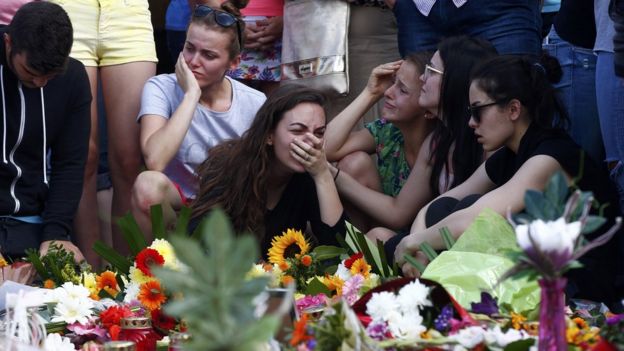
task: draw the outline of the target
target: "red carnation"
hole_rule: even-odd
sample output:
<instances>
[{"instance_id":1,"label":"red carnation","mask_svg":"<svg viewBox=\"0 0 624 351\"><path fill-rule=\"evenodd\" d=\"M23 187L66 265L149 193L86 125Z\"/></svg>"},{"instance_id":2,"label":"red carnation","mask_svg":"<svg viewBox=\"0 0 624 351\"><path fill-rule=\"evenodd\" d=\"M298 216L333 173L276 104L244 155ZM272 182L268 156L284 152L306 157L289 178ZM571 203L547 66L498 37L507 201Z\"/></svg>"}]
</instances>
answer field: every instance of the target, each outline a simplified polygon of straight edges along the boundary
<instances>
[{"instance_id":1,"label":"red carnation","mask_svg":"<svg viewBox=\"0 0 624 351\"><path fill-rule=\"evenodd\" d=\"M103 327L110 331L110 328L114 325L120 325L121 319L127 317L132 316L132 311L128 307L124 306L112 306L100 313L100 320Z\"/></svg>"},{"instance_id":2,"label":"red carnation","mask_svg":"<svg viewBox=\"0 0 624 351\"><path fill-rule=\"evenodd\" d=\"M355 261L361 258L363 258L363 254L361 252L357 252L359 253L354 254L347 259L344 264L347 269L351 269L351 267Z\"/></svg>"},{"instance_id":3,"label":"red carnation","mask_svg":"<svg viewBox=\"0 0 624 351\"><path fill-rule=\"evenodd\" d=\"M160 266L164 266L164 259L162 255L156 250L149 248L145 248L137 254L136 259L136 267L140 270L146 275L151 277L152 275L150 270L150 266L155 265Z\"/></svg>"},{"instance_id":4,"label":"red carnation","mask_svg":"<svg viewBox=\"0 0 624 351\"><path fill-rule=\"evenodd\" d=\"M174 329L177 323L175 319L163 313L160 308L155 310L151 311L152 324L157 331L162 333L167 336L169 331Z\"/></svg>"}]
</instances>

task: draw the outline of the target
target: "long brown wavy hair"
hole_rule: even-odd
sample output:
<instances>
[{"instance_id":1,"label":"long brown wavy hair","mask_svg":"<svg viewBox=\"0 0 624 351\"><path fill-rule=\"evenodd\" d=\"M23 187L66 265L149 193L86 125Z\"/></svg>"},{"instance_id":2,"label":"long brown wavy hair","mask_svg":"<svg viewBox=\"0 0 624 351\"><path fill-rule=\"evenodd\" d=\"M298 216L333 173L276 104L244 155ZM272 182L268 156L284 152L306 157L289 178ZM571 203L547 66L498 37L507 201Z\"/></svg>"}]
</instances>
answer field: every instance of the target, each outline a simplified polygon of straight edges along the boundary
<instances>
[{"instance_id":1,"label":"long brown wavy hair","mask_svg":"<svg viewBox=\"0 0 624 351\"><path fill-rule=\"evenodd\" d=\"M321 92L301 85L290 84L281 86L273 92L261 107L250 127L240 139L227 141L211 149L206 160L198 167L199 183L198 195L192 206L192 218L199 218L207 215L210 210L219 206L228 214L237 232L252 232L260 239L264 239L264 217L266 210L268 180L274 160L273 146L266 143L285 113L299 104L308 102L318 104L325 110L326 98Z\"/></svg>"}]
</instances>

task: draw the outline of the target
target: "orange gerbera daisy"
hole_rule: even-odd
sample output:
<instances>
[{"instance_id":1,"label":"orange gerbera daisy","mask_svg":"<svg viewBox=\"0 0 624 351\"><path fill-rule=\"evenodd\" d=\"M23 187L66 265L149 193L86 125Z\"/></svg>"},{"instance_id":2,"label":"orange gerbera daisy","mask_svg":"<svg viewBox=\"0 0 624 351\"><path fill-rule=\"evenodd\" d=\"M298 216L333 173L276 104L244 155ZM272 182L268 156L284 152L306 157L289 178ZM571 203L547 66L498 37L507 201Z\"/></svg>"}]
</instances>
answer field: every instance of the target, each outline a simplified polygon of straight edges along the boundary
<instances>
[{"instance_id":1,"label":"orange gerbera daisy","mask_svg":"<svg viewBox=\"0 0 624 351\"><path fill-rule=\"evenodd\" d=\"M269 260L271 263L278 264L282 263L288 258L295 257L306 254L311 247L300 230L289 229L281 235L273 237L271 244L271 247L268 252Z\"/></svg>"},{"instance_id":2,"label":"orange gerbera daisy","mask_svg":"<svg viewBox=\"0 0 624 351\"><path fill-rule=\"evenodd\" d=\"M96 277L96 285L98 290L104 290L113 297L115 297L119 291L118 284L116 278L116 274L111 271L105 271Z\"/></svg>"},{"instance_id":3,"label":"orange gerbera daisy","mask_svg":"<svg viewBox=\"0 0 624 351\"><path fill-rule=\"evenodd\" d=\"M344 284L344 282L340 277L332 275L327 275L322 279L322 283L331 291L336 291L336 293L339 297L342 293L342 288Z\"/></svg>"},{"instance_id":4,"label":"orange gerbera daisy","mask_svg":"<svg viewBox=\"0 0 624 351\"><path fill-rule=\"evenodd\" d=\"M156 280L151 280L141 285L139 293L137 297L141 304L151 311L158 309L167 299L161 286L160 282Z\"/></svg>"},{"instance_id":5,"label":"orange gerbera daisy","mask_svg":"<svg viewBox=\"0 0 624 351\"><path fill-rule=\"evenodd\" d=\"M153 276L150 269L151 266L164 266L164 258L159 252L154 249L149 248L145 248L138 253L135 260L137 268L147 276Z\"/></svg>"},{"instance_id":6,"label":"orange gerbera daisy","mask_svg":"<svg viewBox=\"0 0 624 351\"><path fill-rule=\"evenodd\" d=\"M308 335L307 330L308 314L304 313L299 320L295 322L293 333L290 342L290 346L296 346L313 338L311 335Z\"/></svg>"},{"instance_id":7,"label":"orange gerbera daisy","mask_svg":"<svg viewBox=\"0 0 624 351\"><path fill-rule=\"evenodd\" d=\"M368 278L370 274L371 268L371 266L367 264L367 263L364 258L359 258L354 261L351 266L350 270L351 274L355 275L358 274L362 275L364 278Z\"/></svg>"}]
</instances>

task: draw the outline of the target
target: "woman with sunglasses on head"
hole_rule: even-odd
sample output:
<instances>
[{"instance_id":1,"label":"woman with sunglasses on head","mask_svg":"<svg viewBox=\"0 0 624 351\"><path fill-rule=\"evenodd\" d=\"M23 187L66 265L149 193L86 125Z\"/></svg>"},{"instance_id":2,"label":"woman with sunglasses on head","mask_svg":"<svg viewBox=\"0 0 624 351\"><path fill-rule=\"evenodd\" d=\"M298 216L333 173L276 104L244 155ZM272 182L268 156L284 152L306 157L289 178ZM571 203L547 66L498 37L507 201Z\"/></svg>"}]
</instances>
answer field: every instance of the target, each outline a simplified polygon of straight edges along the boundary
<instances>
[{"instance_id":1,"label":"woman with sunglasses on head","mask_svg":"<svg viewBox=\"0 0 624 351\"><path fill-rule=\"evenodd\" d=\"M494 153L470 178L442 196L461 200L475 193L480 196L472 205L452 213L435 223L427 223L426 229L417 223L412 228L412 233L401 241L395 253L396 262L404 264L404 254L418 254L419 243L427 242L437 249L443 249L443 243L438 231L446 226L456 238L462 233L483 209L490 208L504 216L508 210L516 214L524 209L524 193L530 189L542 190L555 172L562 171L569 183L585 191L592 191L596 200L601 204L607 204L604 215L613 222L619 211L616 193L609 181L608 174L576 145L561 126L567 121L567 114L558 100L551 83L560 80L561 70L556 59L544 56L540 65L527 59L513 56L501 56L483 63L472 72L468 106L471 116L469 125L485 151ZM612 303L617 295L612 284L615 278L619 257L616 242L621 239L616 236L609 245L605 245L582 258L585 265L584 270L571 272L570 279L573 286L569 292L577 297ZM414 274L410 266L403 265L404 274ZM604 232L611 224L606 224L596 234Z\"/></svg>"},{"instance_id":2,"label":"woman with sunglasses on head","mask_svg":"<svg viewBox=\"0 0 624 351\"><path fill-rule=\"evenodd\" d=\"M257 111L265 100L265 95L224 75L228 70L236 68L240 60L240 52L243 42L244 24L240 18L240 8L246 6L247 0L225 1L218 10L201 4L195 8L187 32L185 46L177 61L175 74L160 75L149 80L143 91L141 111L138 118L141 130L140 141L143 154L148 171L141 173L136 180L132 194L132 211L144 232L151 232L150 217L150 206L156 204L162 204L168 218L172 218L173 210L178 209L189 199L194 198L198 187L196 169L206 158L208 150L225 140L238 138L248 129Z\"/></svg>"},{"instance_id":3,"label":"woman with sunglasses on head","mask_svg":"<svg viewBox=\"0 0 624 351\"><path fill-rule=\"evenodd\" d=\"M191 230L215 207L221 207L229 216L237 233L251 232L258 238L265 258L273 236L280 235L289 229L305 231L309 225L318 242L322 244L337 245L336 235L345 233L343 209L333 179L336 175L330 168L325 156L324 137L326 127L325 98L320 92L300 85L280 86L268 99L258 112L249 130L239 139L226 142L210 150L208 157L199 169L200 184L198 196L193 203Z\"/></svg>"}]
</instances>

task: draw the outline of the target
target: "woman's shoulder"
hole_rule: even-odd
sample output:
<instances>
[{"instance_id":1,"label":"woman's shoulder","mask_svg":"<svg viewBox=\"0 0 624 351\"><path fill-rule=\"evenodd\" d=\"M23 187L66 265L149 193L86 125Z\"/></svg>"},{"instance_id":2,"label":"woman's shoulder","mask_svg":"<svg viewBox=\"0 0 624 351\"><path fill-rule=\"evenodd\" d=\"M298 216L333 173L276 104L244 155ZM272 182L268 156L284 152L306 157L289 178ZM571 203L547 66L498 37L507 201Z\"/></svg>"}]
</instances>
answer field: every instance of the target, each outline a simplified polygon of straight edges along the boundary
<instances>
[{"instance_id":1,"label":"woman's shoulder","mask_svg":"<svg viewBox=\"0 0 624 351\"><path fill-rule=\"evenodd\" d=\"M236 96L242 99L241 101L245 101L245 103L253 102L261 104L266 100L265 94L260 91L250 87L227 76L225 77L231 82L233 91Z\"/></svg>"}]
</instances>

